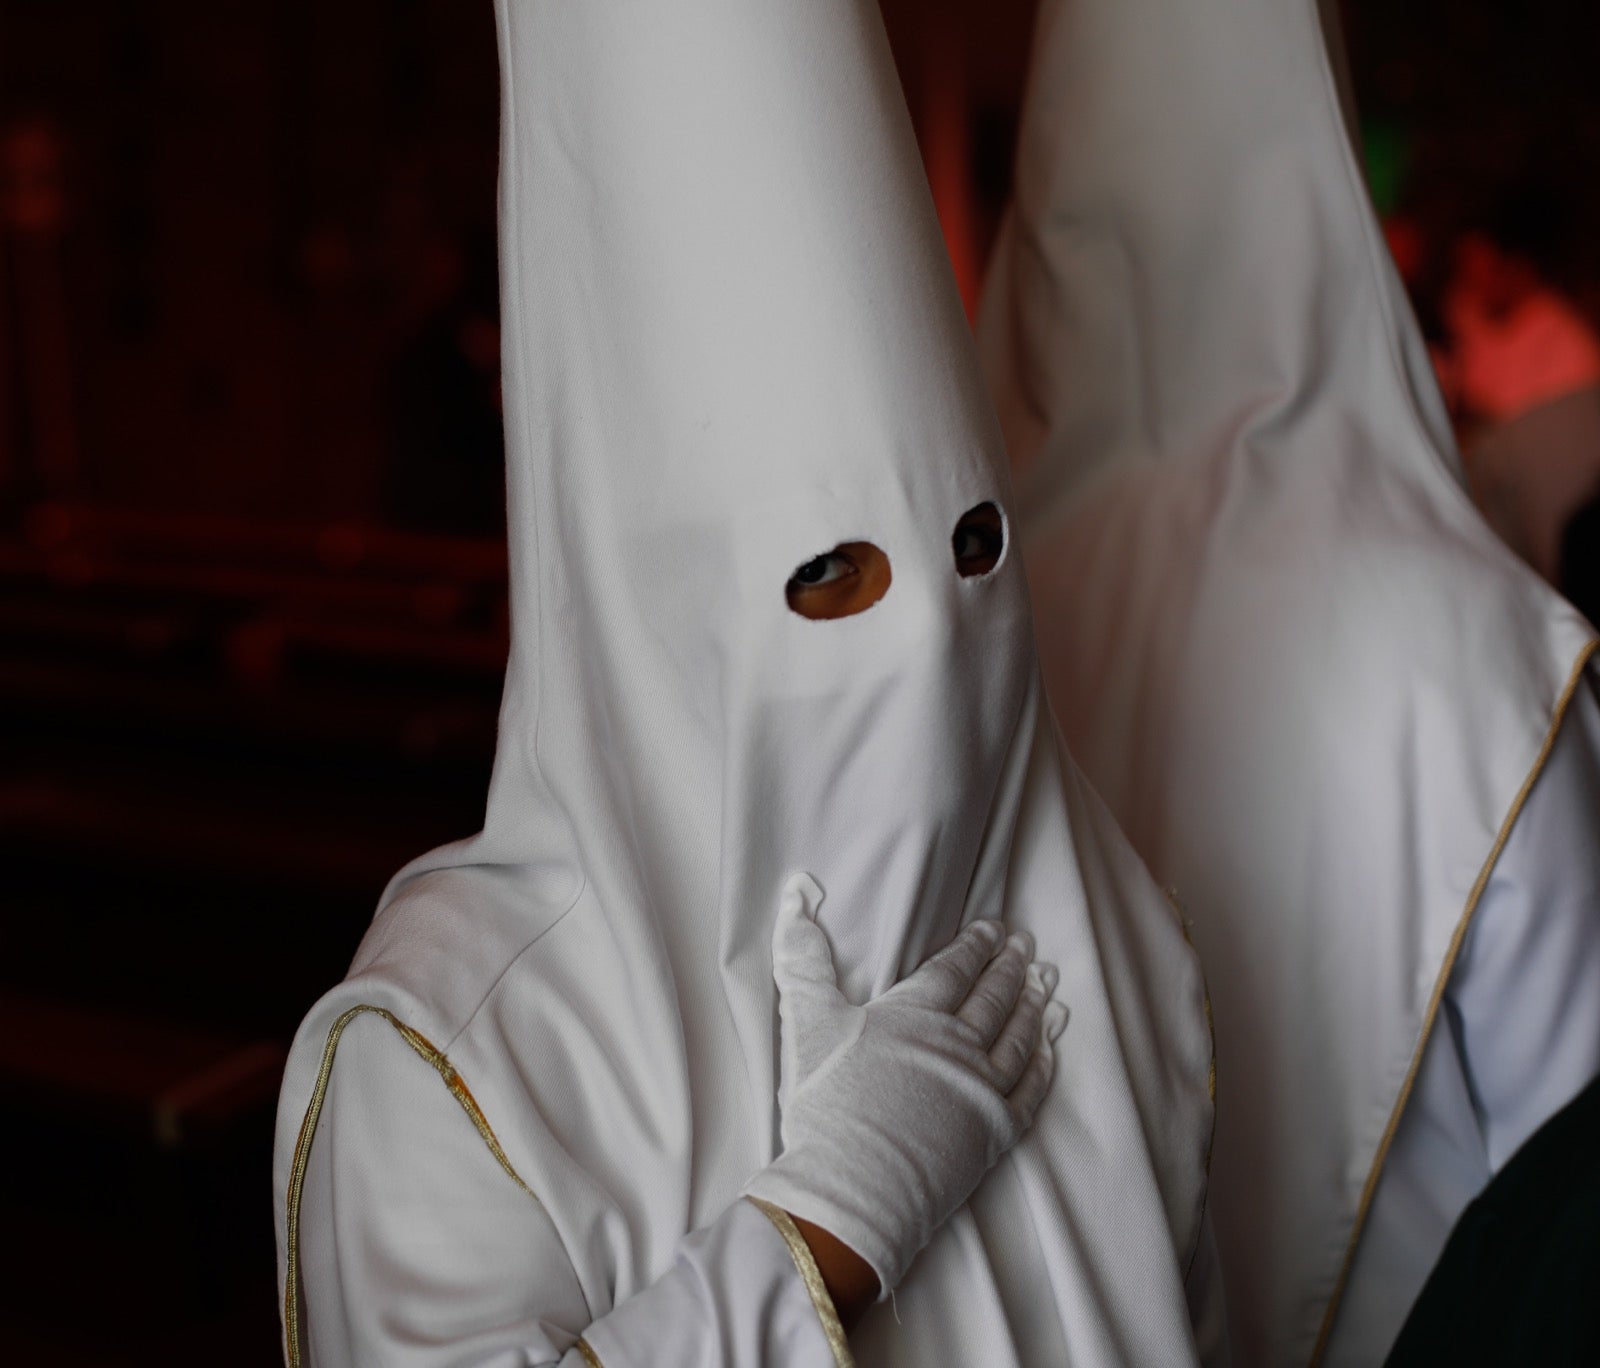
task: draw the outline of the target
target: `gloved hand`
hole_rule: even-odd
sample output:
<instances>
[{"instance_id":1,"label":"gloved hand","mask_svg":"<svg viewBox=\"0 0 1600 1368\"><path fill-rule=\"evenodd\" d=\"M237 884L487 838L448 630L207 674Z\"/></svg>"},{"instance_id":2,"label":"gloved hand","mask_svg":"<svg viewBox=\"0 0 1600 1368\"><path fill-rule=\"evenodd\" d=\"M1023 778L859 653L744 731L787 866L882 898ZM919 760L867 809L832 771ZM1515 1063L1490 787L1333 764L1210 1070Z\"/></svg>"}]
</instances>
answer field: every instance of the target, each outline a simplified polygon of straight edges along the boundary
<instances>
[{"instance_id":1,"label":"gloved hand","mask_svg":"<svg viewBox=\"0 0 1600 1368\"><path fill-rule=\"evenodd\" d=\"M885 1297L938 1227L966 1201L995 1161L1015 1144L1029 1126L1054 1074L1053 1042L1066 1022L1066 1008L1050 1001L1056 970L1034 965L1030 938L1005 935L997 921L975 921L907 978L862 1008L840 994L828 939L813 917L823 892L808 875L794 875L784 886L774 936L774 976L780 993L782 1152L747 1185L746 1194L768 1201L834 1235L871 1265Z\"/></svg>"}]
</instances>

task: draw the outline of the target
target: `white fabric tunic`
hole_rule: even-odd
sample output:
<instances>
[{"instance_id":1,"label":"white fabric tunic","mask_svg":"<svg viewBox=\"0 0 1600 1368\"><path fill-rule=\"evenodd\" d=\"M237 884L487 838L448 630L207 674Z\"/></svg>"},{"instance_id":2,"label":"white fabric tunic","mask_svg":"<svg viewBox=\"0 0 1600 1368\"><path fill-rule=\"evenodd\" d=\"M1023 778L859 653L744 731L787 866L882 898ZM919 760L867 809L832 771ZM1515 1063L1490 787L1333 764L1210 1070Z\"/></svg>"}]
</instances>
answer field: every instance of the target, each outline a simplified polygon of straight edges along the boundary
<instances>
[{"instance_id":1,"label":"white fabric tunic","mask_svg":"<svg viewBox=\"0 0 1600 1368\"><path fill-rule=\"evenodd\" d=\"M867 0L674 0L636 6L581 0L500 0L502 265L513 631L496 763L482 834L418 860L393 881L347 980L312 1009L284 1077L275 1167L286 1348L291 1364L841 1364L1182 1364L1196 1357L1186 1275L1212 1348L1219 1327L1202 1223L1212 1110L1203 981L1176 914L1063 752L1042 695L1018 558L969 579L956 574L951 534L966 511L1010 497L1002 452L875 7ZM1051 1088L1030 1132L920 1254L889 1303L870 1311L848 1346L793 1224L738 1195L776 1153L778 1025L770 948L780 886L802 870L826 891L818 918L854 1002L881 994L977 916L1031 932L1070 1013ZM809 621L785 606L794 568L839 545L865 539L886 553L893 583L868 611L839 621Z\"/></svg>"},{"instance_id":2,"label":"white fabric tunic","mask_svg":"<svg viewBox=\"0 0 1600 1368\"><path fill-rule=\"evenodd\" d=\"M1213 1205L1237 1360L1250 1364L1380 1360L1460 1207L1521 1136L1593 1074L1600 1016L1595 960L1593 726L1575 723L1546 765L1568 699L1588 691L1593 630L1497 542L1470 505L1426 356L1360 183L1314 0L1046 0L1022 125L1016 202L1005 226L981 314L981 347L1012 454L1019 523L1049 692L1070 745L1146 860L1191 915L1214 999L1220 1096Z\"/></svg>"}]
</instances>

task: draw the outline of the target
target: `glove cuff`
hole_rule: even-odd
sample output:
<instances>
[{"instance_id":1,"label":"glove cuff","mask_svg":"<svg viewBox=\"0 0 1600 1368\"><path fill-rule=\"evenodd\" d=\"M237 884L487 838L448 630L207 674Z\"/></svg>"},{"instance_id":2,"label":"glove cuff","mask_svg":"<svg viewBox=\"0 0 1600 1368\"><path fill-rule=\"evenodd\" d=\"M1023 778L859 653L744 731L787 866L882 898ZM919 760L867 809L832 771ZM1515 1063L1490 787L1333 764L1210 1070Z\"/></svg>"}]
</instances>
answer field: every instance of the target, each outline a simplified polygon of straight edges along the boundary
<instances>
[{"instance_id":1,"label":"glove cuff","mask_svg":"<svg viewBox=\"0 0 1600 1368\"><path fill-rule=\"evenodd\" d=\"M803 1156L788 1150L750 1180L743 1194L772 1204L832 1234L867 1263L878 1279L881 1302L898 1284L914 1256L932 1234L919 1231L911 1248L903 1233L886 1230L881 1212L872 1212L845 1173L829 1174L825 1166L806 1164Z\"/></svg>"}]
</instances>

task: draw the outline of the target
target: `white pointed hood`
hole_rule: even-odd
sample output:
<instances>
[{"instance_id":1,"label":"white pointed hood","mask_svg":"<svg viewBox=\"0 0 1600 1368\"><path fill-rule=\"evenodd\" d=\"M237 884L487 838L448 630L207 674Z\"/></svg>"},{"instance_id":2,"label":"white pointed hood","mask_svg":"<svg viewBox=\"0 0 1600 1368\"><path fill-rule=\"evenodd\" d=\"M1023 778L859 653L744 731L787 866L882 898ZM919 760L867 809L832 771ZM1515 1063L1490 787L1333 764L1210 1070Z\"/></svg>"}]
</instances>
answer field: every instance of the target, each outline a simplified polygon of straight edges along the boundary
<instances>
[{"instance_id":1,"label":"white pointed hood","mask_svg":"<svg viewBox=\"0 0 1600 1368\"><path fill-rule=\"evenodd\" d=\"M278 1182L290 1185L297 1099L309 1094L331 1024L355 1002L383 1005L449 1053L516 1170L549 1209L596 1315L659 1277L684 1233L718 1216L777 1145L775 1002L769 944L782 878L806 869L827 893L820 915L852 996L881 992L976 915L1031 929L1072 1013L1055 1086L1032 1136L917 1262L899 1292L899 1319L880 1307L857 1336L865 1362L1048 1363L1081 1344L1081 1361L1178 1362L1189 1349L1181 1277L1196 1235L1210 1109L1199 978L1174 916L1078 778L1064 775L1039 686L1021 568L1008 556L986 577L958 576L950 539L963 512L1009 498L1003 457L876 10L868 0L501 1L503 286L514 636L485 832L420 860L396 879L351 974L303 1027L285 1086ZM875 543L893 568L888 594L860 616L819 623L789 611L784 586L798 565L852 540Z\"/></svg>"},{"instance_id":2,"label":"white pointed hood","mask_svg":"<svg viewBox=\"0 0 1600 1368\"><path fill-rule=\"evenodd\" d=\"M1141 852L1190 913L1212 990L1218 1034L1219 1116L1213 1201L1235 1348L1244 1363L1304 1364L1321 1340L1444 985L1484 881L1589 645L1589 628L1497 543L1469 504L1424 350L1370 209L1342 118L1315 0L1046 0L1019 143L1018 186L981 313L981 347L1015 465L1017 512L1049 692L1070 744Z\"/></svg>"}]
</instances>

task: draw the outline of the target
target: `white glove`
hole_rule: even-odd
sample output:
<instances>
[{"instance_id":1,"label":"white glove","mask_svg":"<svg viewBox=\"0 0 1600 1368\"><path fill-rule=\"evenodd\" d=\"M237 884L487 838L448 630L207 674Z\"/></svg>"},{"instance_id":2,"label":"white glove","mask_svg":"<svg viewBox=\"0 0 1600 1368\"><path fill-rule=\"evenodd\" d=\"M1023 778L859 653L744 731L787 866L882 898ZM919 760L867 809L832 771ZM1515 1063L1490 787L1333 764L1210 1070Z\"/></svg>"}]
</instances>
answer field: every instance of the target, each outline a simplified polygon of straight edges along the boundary
<instances>
[{"instance_id":1,"label":"white glove","mask_svg":"<svg viewBox=\"0 0 1600 1368\"><path fill-rule=\"evenodd\" d=\"M975 921L915 972L863 1008L841 995L826 934L813 919L823 892L808 875L792 875L784 886L773 939L774 977L780 992L783 1151L746 1190L831 1233L871 1265L885 1297L936 1230L966 1201L990 1168L1024 1134L1049 1086L1055 1064L1052 1043L1066 1022L1065 1007L1049 1002L1057 971L1032 964L1032 940L1023 934L1006 939L998 922Z\"/></svg>"}]
</instances>

